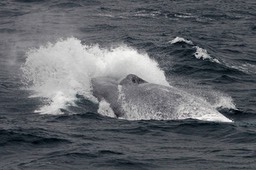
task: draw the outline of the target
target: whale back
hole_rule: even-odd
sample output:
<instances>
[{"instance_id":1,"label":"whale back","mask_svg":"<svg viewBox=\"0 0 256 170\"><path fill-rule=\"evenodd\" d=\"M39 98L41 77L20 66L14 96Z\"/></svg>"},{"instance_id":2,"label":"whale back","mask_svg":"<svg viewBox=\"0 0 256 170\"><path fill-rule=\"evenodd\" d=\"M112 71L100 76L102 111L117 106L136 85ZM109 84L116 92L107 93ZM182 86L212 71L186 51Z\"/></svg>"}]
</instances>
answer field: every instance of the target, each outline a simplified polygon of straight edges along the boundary
<instances>
[{"instance_id":1,"label":"whale back","mask_svg":"<svg viewBox=\"0 0 256 170\"><path fill-rule=\"evenodd\" d=\"M137 85L145 83L149 83L148 82L137 76L133 74L130 74L128 75L123 79L119 82L119 85Z\"/></svg>"},{"instance_id":2,"label":"whale back","mask_svg":"<svg viewBox=\"0 0 256 170\"><path fill-rule=\"evenodd\" d=\"M119 82L115 79L108 77L98 77L92 79L92 90L93 94L100 102L105 100L108 104L109 103L116 117L121 117L126 118L131 120L144 119L162 119L167 120L186 119L190 118L194 119L205 120L228 122L233 122L227 118L219 112L209 103L201 98L188 93L187 92L174 87L165 86L157 84L149 83L146 81L133 74L129 74L123 79Z\"/></svg>"}]
</instances>

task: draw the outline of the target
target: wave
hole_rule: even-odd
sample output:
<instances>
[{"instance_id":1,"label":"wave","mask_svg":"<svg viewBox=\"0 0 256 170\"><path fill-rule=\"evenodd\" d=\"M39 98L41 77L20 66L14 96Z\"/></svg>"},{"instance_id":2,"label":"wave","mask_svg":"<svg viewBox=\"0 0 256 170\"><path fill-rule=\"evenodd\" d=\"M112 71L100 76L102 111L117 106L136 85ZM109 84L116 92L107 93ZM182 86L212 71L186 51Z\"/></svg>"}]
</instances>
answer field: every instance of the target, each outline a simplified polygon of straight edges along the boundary
<instances>
[{"instance_id":1,"label":"wave","mask_svg":"<svg viewBox=\"0 0 256 170\"><path fill-rule=\"evenodd\" d=\"M229 67L240 71L248 74L256 74L256 65L248 63L239 63L241 64L235 63L231 63L226 65L229 66Z\"/></svg>"},{"instance_id":2,"label":"wave","mask_svg":"<svg viewBox=\"0 0 256 170\"><path fill-rule=\"evenodd\" d=\"M203 60L207 59L212 62L219 63L221 62L217 59L213 58L208 54L206 49L201 48L197 46L192 47L196 49L196 53L195 51L194 56L198 59L203 59Z\"/></svg>"},{"instance_id":3,"label":"wave","mask_svg":"<svg viewBox=\"0 0 256 170\"><path fill-rule=\"evenodd\" d=\"M180 37L175 37L177 38L172 39L174 40L168 41L172 44L181 43L185 43L189 45L193 46L193 48L197 50L196 51L194 54L195 58L199 59L208 60L212 62L214 62L220 64L220 61L218 59L214 58L213 58L208 54L207 50L195 45L194 44L191 40L188 40L184 38Z\"/></svg>"},{"instance_id":4,"label":"wave","mask_svg":"<svg viewBox=\"0 0 256 170\"><path fill-rule=\"evenodd\" d=\"M219 60L210 56L210 55L207 51L207 50L196 45L190 40L186 39L182 37L177 37L172 40L168 42L172 44L184 43L190 46L196 50L194 53L194 57L198 59L207 60L211 62L223 65L229 68L234 69L240 71L244 73L251 74L255 74L256 72L256 66L247 62L242 62L244 63L238 62L233 62L224 60L226 59Z\"/></svg>"},{"instance_id":5,"label":"wave","mask_svg":"<svg viewBox=\"0 0 256 170\"><path fill-rule=\"evenodd\" d=\"M70 143L70 141L69 140L54 136L45 133L39 134L37 134L31 133L30 129L26 130L22 129L0 129L0 142L1 146L7 145L11 145L19 143L24 143L36 145L41 145L48 144L46 145L52 144L56 145L57 144L65 143ZM42 129L38 129L36 130L40 130Z\"/></svg>"},{"instance_id":6,"label":"wave","mask_svg":"<svg viewBox=\"0 0 256 170\"><path fill-rule=\"evenodd\" d=\"M34 111L43 114L50 114L54 115L63 114L63 108L68 110L69 106L77 106L77 95L82 96L86 99L94 103L99 104L98 113L111 117L115 117L113 111L107 102L103 100L100 103L92 94L91 79L97 77L110 77L114 79L119 80L129 74L135 74L149 82L166 86L170 86L165 77L164 71L160 69L157 62L149 57L146 53L140 53L135 49L123 44L117 46L106 48L102 48L98 45L83 45L80 40L73 38L61 39L55 43L49 43L38 48L30 49L26 54L26 60L21 68L23 72L24 82L28 89L34 91L33 97L38 97L44 99L40 108ZM227 98L221 100L222 96L219 94L219 102L212 102L207 101L203 98L199 100L209 103L207 106L214 105L215 113L219 112L215 109L218 107L235 107L233 104L231 99ZM193 101L192 104L182 105L177 109L181 112L191 110L188 112L193 112ZM137 118L135 120L144 119L146 115ZM198 102L197 108L203 107ZM201 109L203 113L208 109ZM209 120L212 118L210 117L204 120ZM188 105L191 107L186 107Z\"/></svg>"}]
</instances>

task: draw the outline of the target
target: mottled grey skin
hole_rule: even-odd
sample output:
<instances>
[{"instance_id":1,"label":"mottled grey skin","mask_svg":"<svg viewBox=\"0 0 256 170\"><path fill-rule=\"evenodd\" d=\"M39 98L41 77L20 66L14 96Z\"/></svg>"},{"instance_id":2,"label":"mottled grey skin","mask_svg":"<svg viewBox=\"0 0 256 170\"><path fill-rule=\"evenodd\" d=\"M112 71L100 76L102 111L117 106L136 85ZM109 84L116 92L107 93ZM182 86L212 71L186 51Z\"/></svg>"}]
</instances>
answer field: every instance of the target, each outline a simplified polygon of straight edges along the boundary
<instances>
[{"instance_id":1,"label":"mottled grey skin","mask_svg":"<svg viewBox=\"0 0 256 170\"><path fill-rule=\"evenodd\" d=\"M232 122L220 113L207 102L199 98L179 89L173 87L150 83L144 80L133 74L130 74L119 82L112 78L104 77L100 77L92 79L93 95L100 101L104 100L107 101L117 117L121 117L126 118L135 119L139 117L143 119L182 119L193 118L193 119L221 121Z\"/></svg>"},{"instance_id":2,"label":"mottled grey skin","mask_svg":"<svg viewBox=\"0 0 256 170\"><path fill-rule=\"evenodd\" d=\"M127 86L136 85L144 83L148 83L146 81L140 78L135 75L131 74L128 75L128 76L119 82L116 80L112 78L106 77L101 77L93 78L92 80L93 94L99 101L103 100L103 99L107 101L117 117L123 116L125 114L118 99L118 85L123 85Z\"/></svg>"},{"instance_id":3,"label":"mottled grey skin","mask_svg":"<svg viewBox=\"0 0 256 170\"><path fill-rule=\"evenodd\" d=\"M130 104L135 106L139 104L142 105L149 104L147 108L151 108L151 110L155 110L157 112L163 112L163 109L168 109L168 112L171 112L169 106L175 104L175 102L170 103L170 100L166 100L166 91L170 91L169 87L149 83L146 81L133 74L129 74L123 79L119 82L113 78L105 77L101 77L93 78L92 80L93 94L99 101L103 100L107 101L117 117L121 117L126 114L122 107L122 99L119 98L118 85L122 85L122 90L125 94L125 98ZM173 92L172 95L167 97L173 99L173 97L179 98L181 96ZM158 103L161 102L161 105Z\"/></svg>"},{"instance_id":4,"label":"mottled grey skin","mask_svg":"<svg viewBox=\"0 0 256 170\"><path fill-rule=\"evenodd\" d=\"M100 101L105 100L109 103L116 116L119 117L123 115L124 114L118 102L118 81L114 79L106 77L98 77L92 79L93 95Z\"/></svg>"},{"instance_id":5,"label":"mottled grey skin","mask_svg":"<svg viewBox=\"0 0 256 170\"><path fill-rule=\"evenodd\" d=\"M122 85L122 93L125 94L123 98L119 100L124 101L129 105L125 108L132 112L129 108L136 108L136 112L143 114L139 116L147 115L153 119L156 117L159 119L176 119L179 117L175 113L175 107L179 102L182 98L180 91L178 89L171 87L157 84L149 83L135 75L130 74L118 84Z\"/></svg>"}]
</instances>

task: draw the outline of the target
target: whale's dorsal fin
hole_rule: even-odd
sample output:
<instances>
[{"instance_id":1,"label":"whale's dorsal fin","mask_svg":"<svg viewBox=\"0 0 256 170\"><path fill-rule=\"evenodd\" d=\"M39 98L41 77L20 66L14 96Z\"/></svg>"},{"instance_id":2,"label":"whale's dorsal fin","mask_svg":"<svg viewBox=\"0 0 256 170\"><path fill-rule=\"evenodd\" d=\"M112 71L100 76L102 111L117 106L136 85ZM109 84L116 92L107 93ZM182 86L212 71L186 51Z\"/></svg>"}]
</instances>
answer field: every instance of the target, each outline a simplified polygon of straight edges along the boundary
<instances>
[{"instance_id":1,"label":"whale's dorsal fin","mask_svg":"<svg viewBox=\"0 0 256 170\"><path fill-rule=\"evenodd\" d=\"M138 84L136 85L146 83L148 82L144 80L143 79L133 74L131 74L127 75L124 79L121 80L119 84L122 85L133 85Z\"/></svg>"}]
</instances>

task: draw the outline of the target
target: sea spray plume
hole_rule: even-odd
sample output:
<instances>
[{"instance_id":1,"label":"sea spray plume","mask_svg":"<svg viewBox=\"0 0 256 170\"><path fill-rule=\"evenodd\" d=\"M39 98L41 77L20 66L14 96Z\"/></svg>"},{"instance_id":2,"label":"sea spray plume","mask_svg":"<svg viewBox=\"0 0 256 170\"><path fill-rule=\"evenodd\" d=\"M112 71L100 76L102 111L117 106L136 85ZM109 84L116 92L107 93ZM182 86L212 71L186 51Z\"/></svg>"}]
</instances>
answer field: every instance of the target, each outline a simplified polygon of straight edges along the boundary
<instances>
[{"instance_id":1,"label":"sea spray plume","mask_svg":"<svg viewBox=\"0 0 256 170\"><path fill-rule=\"evenodd\" d=\"M95 60L89 53L86 53L84 46L80 42L80 41L74 38L70 38L66 40L60 40L54 44L50 43L37 49L32 49L27 52L26 57L27 55L26 61L22 67L25 79L29 83L33 85L29 88L36 92L35 93L36 96L41 97L48 99L48 103L38 110L39 112L47 114L60 114L59 108L64 108L68 105L74 105L75 95L77 94L84 95L91 99L90 92L90 75L94 73L95 64L94 66Z\"/></svg>"},{"instance_id":2,"label":"sea spray plume","mask_svg":"<svg viewBox=\"0 0 256 170\"><path fill-rule=\"evenodd\" d=\"M73 38L61 39L55 43L49 43L46 45L38 48L30 49L26 54L26 60L22 67L24 80L30 90L34 91L34 96L48 99L39 110L36 110L42 114L63 114L60 110L62 108L67 109L69 105L75 105L76 95L79 94L92 101L96 101L91 92L91 78L101 76L109 76L118 79L122 78L128 74L133 73L145 77L146 81L165 85L169 85L163 71L158 67L158 63L150 58L147 54L141 54L136 50L123 44L119 46L111 48L100 48L99 45L82 45L80 40Z\"/></svg>"}]
</instances>

